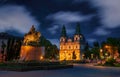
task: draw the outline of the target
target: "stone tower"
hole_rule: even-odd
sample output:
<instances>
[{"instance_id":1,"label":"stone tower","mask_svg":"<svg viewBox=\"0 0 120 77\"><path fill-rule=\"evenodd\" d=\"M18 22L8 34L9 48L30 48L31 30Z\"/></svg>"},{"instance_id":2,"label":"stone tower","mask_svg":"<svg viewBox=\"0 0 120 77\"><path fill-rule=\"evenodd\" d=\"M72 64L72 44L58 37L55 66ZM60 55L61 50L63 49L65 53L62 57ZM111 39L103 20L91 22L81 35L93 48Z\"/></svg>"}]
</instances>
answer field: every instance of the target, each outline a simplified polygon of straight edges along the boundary
<instances>
[{"instance_id":1,"label":"stone tower","mask_svg":"<svg viewBox=\"0 0 120 77\"><path fill-rule=\"evenodd\" d=\"M61 43L66 41L67 37L65 25L64 27L64 24L62 29L60 41Z\"/></svg>"}]
</instances>

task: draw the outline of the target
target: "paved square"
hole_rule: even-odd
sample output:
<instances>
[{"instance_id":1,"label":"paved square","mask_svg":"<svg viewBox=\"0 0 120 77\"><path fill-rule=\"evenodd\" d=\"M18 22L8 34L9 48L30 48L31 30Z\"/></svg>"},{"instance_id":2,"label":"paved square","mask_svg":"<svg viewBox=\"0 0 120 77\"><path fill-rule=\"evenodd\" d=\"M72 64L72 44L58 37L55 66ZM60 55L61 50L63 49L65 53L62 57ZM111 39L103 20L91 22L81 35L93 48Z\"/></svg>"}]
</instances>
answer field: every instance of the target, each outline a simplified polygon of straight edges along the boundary
<instances>
[{"instance_id":1,"label":"paved square","mask_svg":"<svg viewBox=\"0 0 120 77\"><path fill-rule=\"evenodd\" d=\"M87 65L77 64L73 66L75 67L73 68L67 69L53 70L43 70L35 71L21 72L7 71L0 71L0 77L120 77L120 68L116 67L108 67L94 66L86 64Z\"/></svg>"}]
</instances>

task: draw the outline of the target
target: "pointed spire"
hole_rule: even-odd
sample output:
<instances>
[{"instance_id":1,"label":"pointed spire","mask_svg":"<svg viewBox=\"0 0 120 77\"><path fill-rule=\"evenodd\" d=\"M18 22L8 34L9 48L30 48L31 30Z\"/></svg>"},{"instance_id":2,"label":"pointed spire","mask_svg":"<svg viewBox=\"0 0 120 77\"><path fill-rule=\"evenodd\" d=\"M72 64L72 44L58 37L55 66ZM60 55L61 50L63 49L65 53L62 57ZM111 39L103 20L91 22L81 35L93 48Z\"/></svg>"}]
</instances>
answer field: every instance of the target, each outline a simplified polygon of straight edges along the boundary
<instances>
[{"instance_id":1,"label":"pointed spire","mask_svg":"<svg viewBox=\"0 0 120 77\"><path fill-rule=\"evenodd\" d=\"M76 34L78 35L81 34L80 28L80 24L78 23L77 23L75 35Z\"/></svg>"},{"instance_id":2,"label":"pointed spire","mask_svg":"<svg viewBox=\"0 0 120 77\"><path fill-rule=\"evenodd\" d=\"M67 35L66 34L66 30L65 25L63 25L61 35L61 37L66 37Z\"/></svg>"}]
</instances>

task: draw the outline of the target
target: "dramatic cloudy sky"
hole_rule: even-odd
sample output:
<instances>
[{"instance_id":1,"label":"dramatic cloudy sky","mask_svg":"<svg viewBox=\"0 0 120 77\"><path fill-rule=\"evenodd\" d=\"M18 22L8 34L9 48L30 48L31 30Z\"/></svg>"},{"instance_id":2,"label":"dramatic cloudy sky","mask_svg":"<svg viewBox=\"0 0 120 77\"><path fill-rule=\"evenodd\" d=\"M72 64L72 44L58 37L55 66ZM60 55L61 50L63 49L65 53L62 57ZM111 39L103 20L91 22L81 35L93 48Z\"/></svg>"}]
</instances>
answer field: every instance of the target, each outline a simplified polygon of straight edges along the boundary
<instances>
[{"instance_id":1,"label":"dramatic cloudy sky","mask_svg":"<svg viewBox=\"0 0 120 77\"><path fill-rule=\"evenodd\" d=\"M44 36L48 39L53 43L59 45L59 41L61 28L64 23L67 29L67 34L71 37L74 33L77 21L78 22L81 24L81 31L82 33L85 37L88 42L91 43L94 41L102 41L106 39L108 37L120 37L120 0L0 0L0 32L8 32L12 34L17 35L23 36L25 34L24 33L28 32L32 24L33 25L34 23L35 26L42 34Z\"/></svg>"}]
</instances>

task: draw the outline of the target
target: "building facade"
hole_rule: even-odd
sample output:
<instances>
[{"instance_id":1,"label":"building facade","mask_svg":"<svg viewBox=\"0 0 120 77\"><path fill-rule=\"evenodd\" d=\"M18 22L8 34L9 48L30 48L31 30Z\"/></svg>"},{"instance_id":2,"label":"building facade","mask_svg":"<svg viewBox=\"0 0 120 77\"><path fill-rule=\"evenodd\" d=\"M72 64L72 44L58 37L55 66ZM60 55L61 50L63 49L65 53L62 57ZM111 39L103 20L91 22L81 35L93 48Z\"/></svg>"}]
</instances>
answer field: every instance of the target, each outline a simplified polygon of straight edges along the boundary
<instances>
[{"instance_id":1,"label":"building facade","mask_svg":"<svg viewBox=\"0 0 120 77\"><path fill-rule=\"evenodd\" d=\"M60 50L59 54L60 60L81 60L82 56L83 56L82 51L84 48L85 43L85 39L83 35L82 35L80 31L80 27L78 23L76 29L74 36L71 38L70 38L67 36L65 26L63 26L60 39Z\"/></svg>"}]
</instances>

